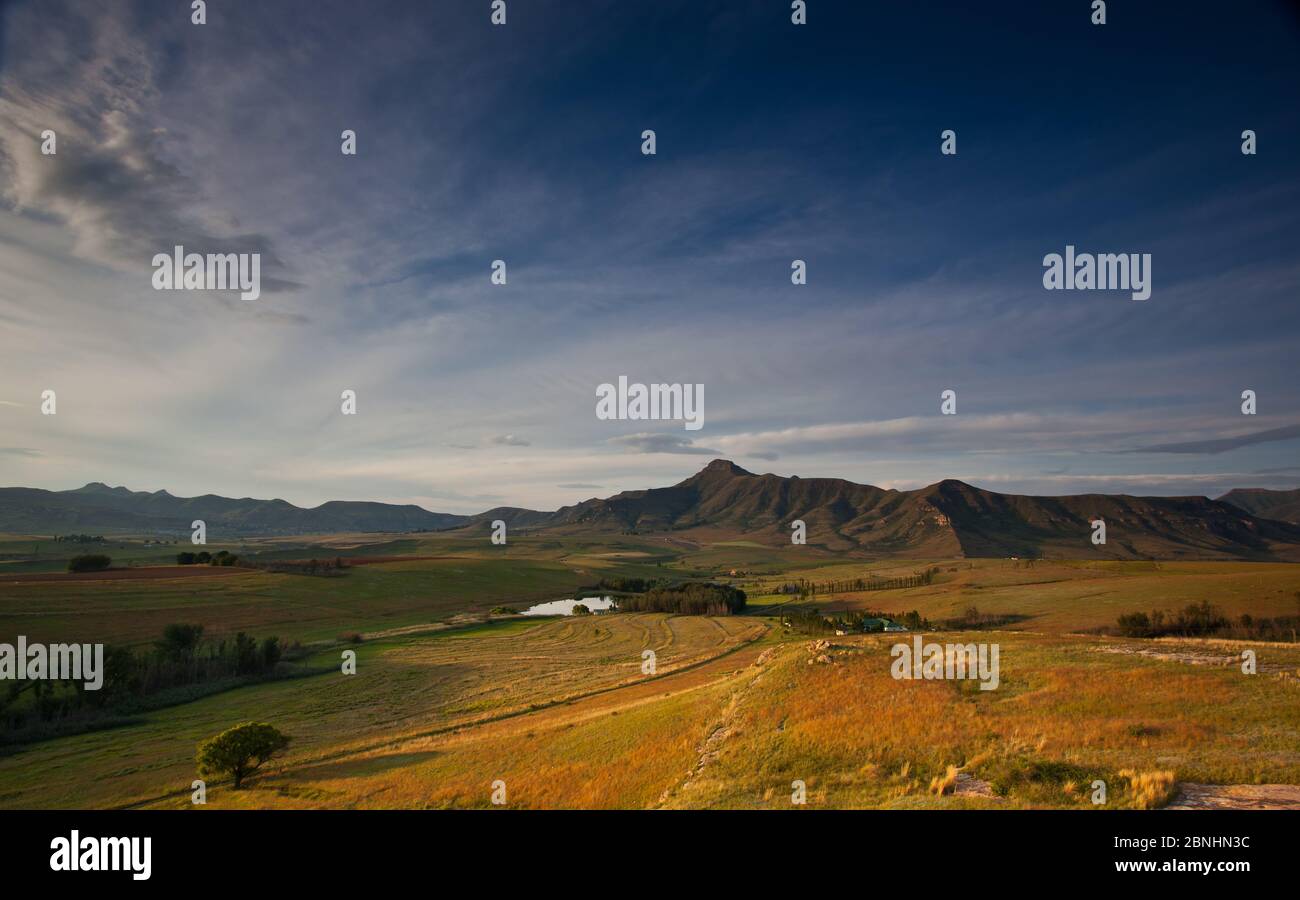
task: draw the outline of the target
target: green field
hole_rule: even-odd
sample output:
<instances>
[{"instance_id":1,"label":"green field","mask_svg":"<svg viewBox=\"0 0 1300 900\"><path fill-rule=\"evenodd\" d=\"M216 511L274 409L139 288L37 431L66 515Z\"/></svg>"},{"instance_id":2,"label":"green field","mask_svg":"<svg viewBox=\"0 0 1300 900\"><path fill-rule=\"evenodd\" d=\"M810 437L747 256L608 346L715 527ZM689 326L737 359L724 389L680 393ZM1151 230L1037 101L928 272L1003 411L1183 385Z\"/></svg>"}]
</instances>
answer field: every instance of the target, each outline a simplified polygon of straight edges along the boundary
<instances>
[{"instance_id":1,"label":"green field","mask_svg":"<svg viewBox=\"0 0 1300 900\"><path fill-rule=\"evenodd\" d=\"M0 635L24 634L32 641L87 640L131 644L154 640L169 622L203 623L210 633L243 631L303 642L331 639L344 632L366 632L445 621L462 614L483 614L496 605L524 606L570 594L581 586L593 585L607 572L631 575L663 574L645 555L628 561L599 555L620 552L621 542L559 544L524 539L504 548L484 548L485 541L458 538L380 541L358 547L342 548L317 545L267 550L257 558L284 559L385 556L431 556L444 558L355 566L338 579L252 571L227 577L120 581L0 582ZM155 564L174 563L175 553L170 552ZM53 570L66 570L66 561Z\"/></svg>"}]
</instances>

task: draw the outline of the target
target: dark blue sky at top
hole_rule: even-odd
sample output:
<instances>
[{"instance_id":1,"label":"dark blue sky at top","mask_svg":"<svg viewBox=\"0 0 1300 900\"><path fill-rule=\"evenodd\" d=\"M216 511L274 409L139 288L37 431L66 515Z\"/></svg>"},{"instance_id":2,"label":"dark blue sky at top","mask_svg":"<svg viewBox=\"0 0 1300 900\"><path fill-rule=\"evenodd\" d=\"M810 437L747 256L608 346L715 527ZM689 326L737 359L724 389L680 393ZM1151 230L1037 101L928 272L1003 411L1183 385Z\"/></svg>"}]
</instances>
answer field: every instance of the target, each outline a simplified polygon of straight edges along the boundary
<instances>
[{"instance_id":1,"label":"dark blue sky at top","mask_svg":"<svg viewBox=\"0 0 1300 900\"><path fill-rule=\"evenodd\" d=\"M959 261L974 267L971 275L1008 281L1008 302L1069 303L1077 300L1036 292L1042 255L1074 242L1082 250L1152 250L1160 289L1241 266L1295 259L1294 233L1242 234L1235 221L1184 223L1185 212L1225 197L1270 194L1253 215L1295 219L1300 190L1296 87L1300 82L1300 15L1292 3L1220 4L1111 3L1106 27L1087 26L1087 2L980 4L813 2L808 27L791 28L783 2L726 3L511 3L509 27L489 36L512 74L505 105L472 132L473 152L482 181L503 170L544 179L608 217L526 235L500 253L520 262L582 258L600 251L605 230L638 210L610 210L609 198L648 162L627 148L644 126L658 131L657 167L704 160L724 166L729 158L768 161L783 173L735 205L694 221L644 250L646 261L671 271L712 255L719 246L760 230L783 235L790 253L772 260L773 272L747 267L726 274L738 284L768 282L798 255L815 269L806 303L856 302L852 290L923 278ZM1296 304L1265 296L1243 320L1241 296L1198 307L1194 319L1151 305L1135 310L1144 347L1224 339L1297 326ZM371 87L358 114L438 129L435 111L421 124L422 71L418 61ZM400 4L375 16L427 34L433 56L449 16L438 4ZM803 235L828 200L845 245L823 249ZM958 133L959 156L945 159L936 152L942 127ZM1260 134L1261 153L1245 161L1238 134L1248 126ZM480 267L475 258L428 260L430 270ZM1104 353L1120 336L1098 334L1089 350ZM454 29L492 31L484 15ZM574 30L584 34L580 53L568 53Z\"/></svg>"}]
</instances>

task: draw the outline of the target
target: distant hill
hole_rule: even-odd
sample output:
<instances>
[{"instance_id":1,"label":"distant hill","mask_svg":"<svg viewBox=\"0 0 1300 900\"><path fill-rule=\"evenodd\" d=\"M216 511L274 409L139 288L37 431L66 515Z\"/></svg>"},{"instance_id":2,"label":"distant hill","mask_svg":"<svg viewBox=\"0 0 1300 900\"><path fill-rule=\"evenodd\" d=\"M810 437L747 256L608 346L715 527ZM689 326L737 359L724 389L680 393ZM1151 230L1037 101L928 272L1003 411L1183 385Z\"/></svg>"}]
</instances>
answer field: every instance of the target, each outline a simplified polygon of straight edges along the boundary
<instances>
[{"instance_id":1,"label":"distant hill","mask_svg":"<svg viewBox=\"0 0 1300 900\"><path fill-rule=\"evenodd\" d=\"M1217 499L1231 504L1256 516L1300 525L1300 490L1235 489Z\"/></svg>"},{"instance_id":2,"label":"distant hill","mask_svg":"<svg viewBox=\"0 0 1300 900\"><path fill-rule=\"evenodd\" d=\"M948 557L1048 556L1088 559L1267 559L1300 561L1300 524L1278 519L1294 513L1297 492L1235 491L1218 501L1202 497L1142 497L1098 494L1046 497L995 493L952 479L911 491L885 489L838 479L753 474L727 460L716 460L679 484L595 498L548 513L504 506L471 517L430 512L416 506L334 501L306 510L280 500L231 499L212 495L181 499L163 491L147 493L93 483L76 490L56 492L24 488L0 488L0 531L55 533L128 531L188 532L194 518L206 521L210 532L247 535L436 530L464 527L487 533L493 520L503 519L511 530L570 532L696 533L709 539L738 536L775 546L788 545L792 520L806 522L808 545L861 555L927 558ZM1098 517L1107 522L1107 544L1093 546L1090 523Z\"/></svg>"},{"instance_id":3,"label":"distant hill","mask_svg":"<svg viewBox=\"0 0 1300 900\"><path fill-rule=\"evenodd\" d=\"M680 531L698 529L743 535L775 545L789 542L790 522L800 518L807 524L808 542L834 550L917 557L960 556L1053 556L1075 558L1300 559L1300 527L1258 518L1237 507L1203 497L1140 497L1096 494L1059 497L1039 497L994 493L951 479L912 491L888 490L840 479L787 477L753 474L726 460L715 460L695 475L672 487L627 492L563 508L533 525L570 530ZM1107 523L1107 545L1093 546L1090 521L1099 517Z\"/></svg>"},{"instance_id":4,"label":"distant hill","mask_svg":"<svg viewBox=\"0 0 1300 900\"><path fill-rule=\"evenodd\" d=\"M166 491L138 492L94 482L70 491L51 491L28 488L0 488L0 531L46 533L97 533L112 532L189 533L193 520L202 519L214 540L218 534L263 535L353 532L398 532L445 529L464 524L465 516L430 512L413 505L394 505L370 502L331 501L310 509L301 508L282 500L232 499L209 494L192 498L175 497Z\"/></svg>"},{"instance_id":5,"label":"distant hill","mask_svg":"<svg viewBox=\"0 0 1300 900\"><path fill-rule=\"evenodd\" d=\"M466 524L473 525L482 525L486 528L490 527L490 523L497 520L504 521L509 529L524 529L547 525L552 521L554 514L515 507L497 507L482 513L468 517Z\"/></svg>"}]
</instances>

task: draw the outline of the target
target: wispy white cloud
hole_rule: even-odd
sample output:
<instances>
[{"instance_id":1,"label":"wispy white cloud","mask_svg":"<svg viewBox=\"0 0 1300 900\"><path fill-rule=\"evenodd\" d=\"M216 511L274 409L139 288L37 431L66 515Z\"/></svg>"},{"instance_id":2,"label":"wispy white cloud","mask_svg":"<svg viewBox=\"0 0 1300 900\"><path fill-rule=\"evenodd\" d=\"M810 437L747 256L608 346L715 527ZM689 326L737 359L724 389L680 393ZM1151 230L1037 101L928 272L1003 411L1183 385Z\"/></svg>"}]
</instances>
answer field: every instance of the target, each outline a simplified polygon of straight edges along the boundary
<instances>
[{"instance_id":1,"label":"wispy white cloud","mask_svg":"<svg viewBox=\"0 0 1300 900\"><path fill-rule=\"evenodd\" d=\"M639 433L627 435L622 435L608 439L609 444L640 453L660 453L718 455L719 451L694 444L693 440L680 435L663 433Z\"/></svg>"}]
</instances>

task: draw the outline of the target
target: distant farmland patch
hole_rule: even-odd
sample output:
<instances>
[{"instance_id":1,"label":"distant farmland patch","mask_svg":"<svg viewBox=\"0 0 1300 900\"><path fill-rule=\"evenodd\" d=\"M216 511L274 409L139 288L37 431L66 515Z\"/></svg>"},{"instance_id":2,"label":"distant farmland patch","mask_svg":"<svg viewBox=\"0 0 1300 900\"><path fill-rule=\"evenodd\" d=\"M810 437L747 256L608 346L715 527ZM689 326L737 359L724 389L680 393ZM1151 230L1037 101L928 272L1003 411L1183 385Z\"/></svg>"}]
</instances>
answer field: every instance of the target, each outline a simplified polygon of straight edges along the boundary
<instances>
[{"instance_id":1,"label":"distant farmland patch","mask_svg":"<svg viewBox=\"0 0 1300 900\"><path fill-rule=\"evenodd\" d=\"M248 574L249 570L236 567L192 566L175 565L121 568L84 572L59 572L0 574L0 582L11 583L123 580L152 580Z\"/></svg>"}]
</instances>

